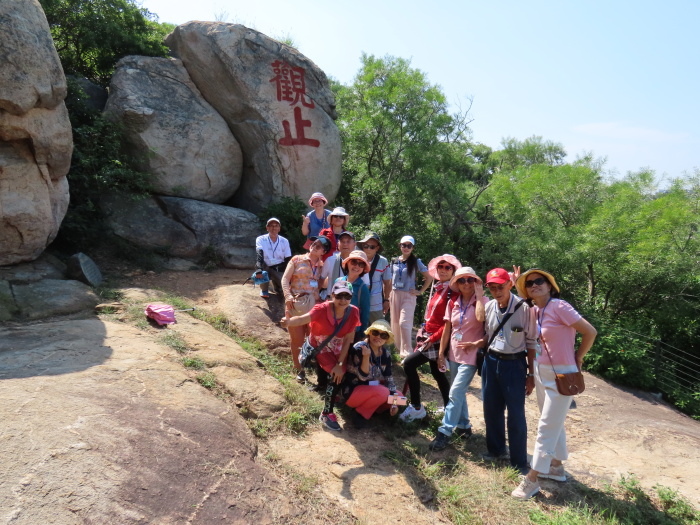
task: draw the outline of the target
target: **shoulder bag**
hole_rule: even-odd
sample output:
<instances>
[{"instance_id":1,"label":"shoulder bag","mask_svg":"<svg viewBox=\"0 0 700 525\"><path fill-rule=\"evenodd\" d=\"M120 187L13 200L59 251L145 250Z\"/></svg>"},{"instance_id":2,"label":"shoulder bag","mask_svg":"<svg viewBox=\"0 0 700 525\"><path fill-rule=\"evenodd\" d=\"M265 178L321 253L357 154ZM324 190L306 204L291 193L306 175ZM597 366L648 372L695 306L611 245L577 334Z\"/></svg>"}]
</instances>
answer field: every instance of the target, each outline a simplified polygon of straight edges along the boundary
<instances>
[{"instance_id":1,"label":"shoulder bag","mask_svg":"<svg viewBox=\"0 0 700 525\"><path fill-rule=\"evenodd\" d=\"M335 336L345 323L349 315L351 308L352 307L348 306L340 323L335 328L332 334L325 339L322 343L315 347L310 344L309 337L306 338L300 350L299 361L303 369L304 368L315 368L316 364L316 356Z\"/></svg>"},{"instance_id":2,"label":"shoulder bag","mask_svg":"<svg viewBox=\"0 0 700 525\"><path fill-rule=\"evenodd\" d=\"M566 396L572 396L582 393L585 389L585 385L584 378L581 371L569 373L556 373L552 360L545 341L542 335L540 335L540 340L546 351L553 370L554 370L557 389L560 394Z\"/></svg>"},{"instance_id":3,"label":"shoulder bag","mask_svg":"<svg viewBox=\"0 0 700 525\"><path fill-rule=\"evenodd\" d=\"M477 372L480 377L482 374L482 370L485 357L497 333L502 329L505 324L512 316L522 305L525 301L521 300L521 301L517 303L512 312L509 313L504 316L496 329L492 334L488 341L486 346L477 350L476 364L477 368Z\"/></svg>"}]
</instances>

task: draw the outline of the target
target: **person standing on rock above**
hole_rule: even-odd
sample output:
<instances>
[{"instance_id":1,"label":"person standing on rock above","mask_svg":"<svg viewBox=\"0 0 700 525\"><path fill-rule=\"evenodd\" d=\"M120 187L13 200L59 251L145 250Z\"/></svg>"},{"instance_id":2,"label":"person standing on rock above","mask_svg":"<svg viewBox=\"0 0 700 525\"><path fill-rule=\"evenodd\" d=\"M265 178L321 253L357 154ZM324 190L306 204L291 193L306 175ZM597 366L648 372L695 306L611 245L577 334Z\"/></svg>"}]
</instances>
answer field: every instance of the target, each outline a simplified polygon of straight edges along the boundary
<instances>
[{"instance_id":1,"label":"person standing on rock above","mask_svg":"<svg viewBox=\"0 0 700 525\"><path fill-rule=\"evenodd\" d=\"M325 237L314 238L307 254L292 257L287 266L282 278L282 287L285 299L285 313L286 317L301 316L309 312L320 299L319 290L319 283L323 265L322 258L331 248L330 241ZM299 354L301 346L308 331L308 327L301 325L294 325L289 331L290 344L294 367L298 371L297 380L301 383L306 382L306 375L299 362Z\"/></svg>"},{"instance_id":2,"label":"person standing on rock above","mask_svg":"<svg viewBox=\"0 0 700 525\"><path fill-rule=\"evenodd\" d=\"M392 373L392 359L391 352L388 346L393 343L393 335L390 330L389 323L383 319L376 321L364 331L366 337L350 348L347 363L347 371L343 383L343 395L346 400L346 405L355 409L355 427L362 428L374 413L390 410L390 415L395 415L398 411L398 405L388 403L389 396L398 394Z\"/></svg>"},{"instance_id":3,"label":"person standing on rock above","mask_svg":"<svg viewBox=\"0 0 700 525\"><path fill-rule=\"evenodd\" d=\"M414 237L406 235L401 240L399 244L401 255L391 260L390 271L392 282L392 290L390 296L391 326L395 339L395 345L402 359L408 356L412 351L412 339L413 319L417 298L429 288L432 280L427 267L413 253L415 242ZM416 290L416 278L419 271L423 274L424 282L420 290Z\"/></svg>"},{"instance_id":4,"label":"person standing on rock above","mask_svg":"<svg viewBox=\"0 0 700 525\"><path fill-rule=\"evenodd\" d=\"M516 283L518 292L533 308L533 314L537 322L539 341L536 353L534 372L536 394L541 415L539 421L537 438L533 453L532 467L520 484L512 493L513 498L528 499L541 490L537 477L552 479L556 481L567 481L562 461L568 459L564 424L573 396L562 395L558 391L555 378L557 373L562 374L576 372L581 370L584 357L593 345L597 334L596 329L587 321L567 302L559 299L560 290L553 275L538 269L531 269L520 276ZM580 346L575 348L576 332L582 335Z\"/></svg>"},{"instance_id":5,"label":"person standing on rock above","mask_svg":"<svg viewBox=\"0 0 700 525\"><path fill-rule=\"evenodd\" d=\"M485 307L487 342L492 341L485 356L482 371L482 396L487 448L488 452L481 457L488 461L510 458L511 465L523 475L530 469L527 459L527 426L525 414L525 397L534 391L534 362L537 333L536 320L529 306L509 291L514 286L509 274L504 268L494 268L487 273L486 284L493 298ZM507 420L508 440L510 447L510 455L506 446L506 408L508 413Z\"/></svg>"},{"instance_id":6,"label":"person standing on rock above","mask_svg":"<svg viewBox=\"0 0 700 525\"><path fill-rule=\"evenodd\" d=\"M321 275L323 288L325 288L321 296L325 298L327 291L331 289L334 282L340 277L346 275L346 271L343 267L343 261L355 248L356 245L354 233L348 231L344 231L339 235L338 244L339 253L337 252L325 260L323 270Z\"/></svg>"},{"instance_id":7,"label":"person standing on rock above","mask_svg":"<svg viewBox=\"0 0 700 525\"><path fill-rule=\"evenodd\" d=\"M331 227L328 218L331 212L324 207L329 203L322 193L317 192L312 194L308 202L313 209L305 215L302 216L302 224L301 228L302 234L306 236L307 240L303 248L308 249L312 241L309 237L317 237L322 229Z\"/></svg>"},{"instance_id":8,"label":"person standing on rock above","mask_svg":"<svg viewBox=\"0 0 700 525\"><path fill-rule=\"evenodd\" d=\"M448 446L453 435L460 437L470 437L472 430L466 396L468 388L477 370L476 363L477 351L486 344L484 324L485 318L485 305L488 301L483 295L483 282L471 267L462 267L456 271L450 282L450 287L456 294L448 303L445 313L445 324L440 343L438 362L438 368L445 368L444 360L449 359L449 368L451 379L449 398L442 421L435 438L429 446L430 450L442 450Z\"/></svg>"},{"instance_id":9,"label":"person standing on rock above","mask_svg":"<svg viewBox=\"0 0 700 525\"><path fill-rule=\"evenodd\" d=\"M267 271L268 276L274 287L274 292L281 298L283 295L281 280L287 264L292 255L288 240L280 235L281 225L279 219L273 217L268 220L266 226L268 234L256 237L256 269L260 271ZM260 283L260 295L264 298L269 298L269 282Z\"/></svg>"},{"instance_id":10,"label":"person standing on rock above","mask_svg":"<svg viewBox=\"0 0 700 525\"><path fill-rule=\"evenodd\" d=\"M321 230L319 235L327 237L331 243L331 251L324 257L324 261L337 251L338 241L340 234L346 230L350 215L341 207L336 207L330 214L328 217L330 223L330 227Z\"/></svg>"},{"instance_id":11,"label":"person standing on rock above","mask_svg":"<svg viewBox=\"0 0 700 525\"><path fill-rule=\"evenodd\" d=\"M417 333L415 350L403 360L403 366L408 384L411 403L406 408L400 417L401 422L409 422L424 418L427 413L421 402L418 367L429 362L432 376L436 381L443 400L443 406L447 406L449 398L450 384L445 372L445 368L440 368L438 364L439 346L445 324L445 313L448 302L452 297L458 295L449 286L452 277L457 269L461 268L461 263L454 255L445 254L430 260L428 267L428 273L431 279L438 281L432 286L431 295L426 308L425 321ZM394 312L392 307L392 317Z\"/></svg>"},{"instance_id":12,"label":"person standing on rock above","mask_svg":"<svg viewBox=\"0 0 700 525\"><path fill-rule=\"evenodd\" d=\"M391 274L388 270L389 266L388 260L380 254L383 249L379 235L374 232L368 232L364 239L358 242L358 247L363 250L367 257L370 268L368 275L369 280L370 302L369 322L373 323L378 320L384 318L389 309L390 304L389 299L391 291Z\"/></svg>"},{"instance_id":13,"label":"person standing on rock above","mask_svg":"<svg viewBox=\"0 0 700 525\"><path fill-rule=\"evenodd\" d=\"M364 338L364 332L369 324L369 314L370 300L369 289L362 278L369 270L369 265L365 253L359 250L355 250L349 254L349 256L343 260L343 267L346 275L338 278L339 281L346 281L352 284L353 290L353 295L352 304L358 308L360 313L360 325L357 329L354 343Z\"/></svg>"},{"instance_id":14,"label":"person standing on rock above","mask_svg":"<svg viewBox=\"0 0 700 525\"><path fill-rule=\"evenodd\" d=\"M291 329L309 325L309 343L316 348L333 336L319 351L316 357L318 364L328 375L326 381L328 385L324 396L324 407L319 419L327 429L337 431L342 430L334 413L335 398L346 370L347 357L349 349L355 337L355 330L359 323L359 310L350 304L353 294L352 285L345 281L338 281L333 285L332 290L331 300L320 303L314 306L310 312L300 316L291 317L287 315L279 322L282 326Z\"/></svg>"}]
</instances>

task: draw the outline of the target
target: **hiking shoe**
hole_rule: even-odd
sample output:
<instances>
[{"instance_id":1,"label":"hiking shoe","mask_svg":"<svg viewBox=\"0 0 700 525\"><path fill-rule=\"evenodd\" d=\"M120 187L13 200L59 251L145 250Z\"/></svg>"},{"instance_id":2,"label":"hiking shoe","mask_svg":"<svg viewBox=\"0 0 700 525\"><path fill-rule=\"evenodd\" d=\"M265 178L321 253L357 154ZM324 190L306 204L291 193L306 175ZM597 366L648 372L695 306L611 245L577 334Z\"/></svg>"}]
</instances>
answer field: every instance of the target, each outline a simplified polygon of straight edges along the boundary
<instances>
[{"instance_id":1,"label":"hiking shoe","mask_svg":"<svg viewBox=\"0 0 700 525\"><path fill-rule=\"evenodd\" d=\"M502 453L494 455L488 452L482 454L481 456L484 461L490 461L490 462L503 460L507 460L510 458L508 449Z\"/></svg>"},{"instance_id":2,"label":"hiking shoe","mask_svg":"<svg viewBox=\"0 0 700 525\"><path fill-rule=\"evenodd\" d=\"M417 409L412 405L409 404L407 408L403 411L399 417L400 420L406 423L425 418L427 413L423 405L418 409Z\"/></svg>"},{"instance_id":3,"label":"hiking shoe","mask_svg":"<svg viewBox=\"0 0 700 525\"><path fill-rule=\"evenodd\" d=\"M540 491L540 486L539 482L535 481L530 481L526 476L521 482L517 488L511 493L512 497L522 500L526 500L532 497Z\"/></svg>"},{"instance_id":4,"label":"hiking shoe","mask_svg":"<svg viewBox=\"0 0 700 525\"><path fill-rule=\"evenodd\" d=\"M307 381L306 375L304 370L302 369L300 370L299 370L296 377L296 381L302 384L306 383Z\"/></svg>"},{"instance_id":5,"label":"hiking shoe","mask_svg":"<svg viewBox=\"0 0 700 525\"><path fill-rule=\"evenodd\" d=\"M268 292L264 291L261 291L260 294L261 297L266 299L270 297Z\"/></svg>"},{"instance_id":6,"label":"hiking shoe","mask_svg":"<svg viewBox=\"0 0 700 525\"><path fill-rule=\"evenodd\" d=\"M466 439L472 436L472 428L462 428L458 427L454 429L453 435L454 435L461 439Z\"/></svg>"},{"instance_id":7,"label":"hiking shoe","mask_svg":"<svg viewBox=\"0 0 700 525\"><path fill-rule=\"evenodd\" d=\"M538 477L542 478L551 479L556 481L563 482L567 480L563 464L558 466L550 466L549 473L539 473Z\"/></svg>"},{"instance_id":8,"label":"hiking shoe","mask_svg":"<svg viewBox=\"0 0 700 525\"><path fill-rule=\"evenodd\" d=\"M337 421L337 416L333 413L321 413L319 420L327 429L335 431L341 431L342 428Z\"/></svg>"},{"instance_id":9,"label":"hiking shoe","mask_svg":"<svg viewBox=\"0 0 700 525\"><path fill-rule=\"evenodd\" d=\"M445 449L450 443L450 437L443 433L438 431L436 436L429 446L429 450L434 451L440 451Z\"/></svg>"}]
</instances>

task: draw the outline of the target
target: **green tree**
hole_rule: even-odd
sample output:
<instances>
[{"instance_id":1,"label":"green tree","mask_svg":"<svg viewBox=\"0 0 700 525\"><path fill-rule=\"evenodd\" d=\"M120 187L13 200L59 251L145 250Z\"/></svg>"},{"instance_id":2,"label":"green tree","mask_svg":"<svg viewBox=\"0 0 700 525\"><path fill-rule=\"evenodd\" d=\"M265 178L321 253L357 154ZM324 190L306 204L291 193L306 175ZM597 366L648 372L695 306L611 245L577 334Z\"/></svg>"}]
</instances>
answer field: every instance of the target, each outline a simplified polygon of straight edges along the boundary
<instances>
[{"instance_id":1,"label":"green tree","mask_svg":"<svg viewBox=\"0 0 700 525\"><path fill-rule=\"evenodd\" d=\"M343 181L337 201L352 211L351 227L356 230L372 229L379 232L391 248L404 233L416 236L421 256L427 258L446 251L466 255L468 248L478 245L478 239L472 227L476 204L489 174L477 157L489 158L489 148L469 143L468 111L455 114L449 112L446 98L439 87L431 84L423 72L411 67L408 60L388 56L383 59L363 54L361 68L351 86L334 85L339 113L338 123L343 141Z\"/></svg>"},{"instance_id":2,"label":"green tree","mask_svg":"<svg viewBox=\"0 0 700 525\"><path fill-rule=\"evenodd\" d=\"M50 26L53 39L66 74L72 74L85 77L98 84L104 86L108 84L116 63L121 58L128 55L167 56L167 49L163 43L163 37L175 27L170 24L161 24L157 22L157 16L142 8L134 0L40 0Z\"/></svg>"}]
</instances>

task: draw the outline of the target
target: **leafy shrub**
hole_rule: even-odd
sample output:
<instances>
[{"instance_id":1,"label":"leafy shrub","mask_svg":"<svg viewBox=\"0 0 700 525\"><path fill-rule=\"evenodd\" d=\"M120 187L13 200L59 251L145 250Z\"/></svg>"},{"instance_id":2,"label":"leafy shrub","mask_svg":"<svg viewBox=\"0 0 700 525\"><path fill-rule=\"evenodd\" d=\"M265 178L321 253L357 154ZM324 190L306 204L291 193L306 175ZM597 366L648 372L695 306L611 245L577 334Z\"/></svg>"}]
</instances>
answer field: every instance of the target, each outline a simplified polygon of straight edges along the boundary
<instances>
[{"instance_id":1,"label":"leafy shrub","mask_svg":"<svg viewBox=\"0 0 700 525\"><path fill-rule=\"evenodd\" d=\"M119 125L104 118L100 112L87 106L85 93L75 80L68 79L69 92L66 102L73 131L74 149L68 178L71 196L69 208L57 236L56 247L72 251L93 247L104 238L104 219L99 207L99 197L116 193L129 195L139 198L148 195L150 188L149 176L135 168L133 154L128 154L123 132Z\"/></svg>"}]
</instances>

